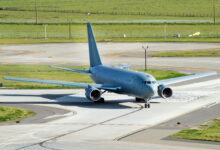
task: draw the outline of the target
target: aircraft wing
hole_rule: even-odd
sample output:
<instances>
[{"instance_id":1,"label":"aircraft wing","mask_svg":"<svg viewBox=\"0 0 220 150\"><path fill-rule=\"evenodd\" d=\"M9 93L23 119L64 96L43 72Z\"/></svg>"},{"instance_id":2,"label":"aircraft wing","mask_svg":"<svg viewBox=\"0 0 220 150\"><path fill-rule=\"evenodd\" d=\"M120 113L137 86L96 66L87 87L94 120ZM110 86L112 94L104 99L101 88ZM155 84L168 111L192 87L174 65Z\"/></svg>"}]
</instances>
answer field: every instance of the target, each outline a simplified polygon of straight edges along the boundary
<instances>
[{"instance_id":1,"label":"aircraft wing","mask_svg":"<svg viewBox=\"0 0 220 150\"><path fill-rule=\"evenodd\" d=\"M58 85L69 86L80 87L84 88L88 88L88 86L91 86L95 88L101 89L114 91L122 89L121 88L121 86L113 85L98 84L88 83L81 83L71 82L61 81L45 80L32 79L18 78L4 77L5 80L19 81L24 82L42 83L47 84L53 84Z\"/></svg>"},{"instance_id":2,"label":"aircraft wing","mask_svg":"<svg viewBox=\"0 0 220 150\"><path fill-rule=\"evenodd\" d=\"M218 73L214 71L212 72L200 73L198 74L186 76L174 78L162 80L158 81L159 84L162 84L167 85L181 82L194 79L205 77L215 75Z\"/></svg>"},{"instance_id":3,"label":"aircraft wing","mask_svg":"<svg viewBox=\"0 0 220 150\"><path fill-rule=\"evenodd\" d=\"M62 67L54 66L51 65L50 67L58 69L66 70L69 71L81 73L90 75L91 73L90 74L89 70L84 70L74 69Z\"/></svg>"}]
</instances>

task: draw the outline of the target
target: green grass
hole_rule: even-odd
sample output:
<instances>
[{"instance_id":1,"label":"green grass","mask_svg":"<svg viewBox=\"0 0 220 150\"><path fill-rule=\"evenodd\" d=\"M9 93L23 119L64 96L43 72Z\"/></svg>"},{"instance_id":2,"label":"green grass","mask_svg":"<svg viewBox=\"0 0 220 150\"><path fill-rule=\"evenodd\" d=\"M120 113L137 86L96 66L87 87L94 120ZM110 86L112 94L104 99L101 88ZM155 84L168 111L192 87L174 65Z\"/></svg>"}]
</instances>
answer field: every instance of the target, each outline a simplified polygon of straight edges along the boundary
<instances>
[{"instance_id":1,"label":"green grass","mask_svg":"<svg viewBox=\"0 0 220 150\"><path fill-rule=\"evenodd\" d=\"M0 106L0 123L5 122L11 121L18 120L29 117L35 115L35 113L24 109L12 107L6 107Z\"/></svg>"},{"instance_id":2,"label":"green grass","mask_svg":"<svg viewBox=\"0 0 220 150\"><path fill-rule=\"evenodd\" d=\"M114 41L122 41L126 42L133 41L188 41L219 42L220 32L220 24L213 25L211 24L170 24L166 26L166 39L164 36L164 25L160 24L93 24L93 28L97 41L103 41L107 40ZM87 42L87 33L86 24L71 24L71 38L69 41L69 25L63 24L53 24L47 25L47 38L49 39L44 40L45 35L44 30L45 25L21 24L0 24L0 43L34 43L38 42L42 43L55 42ZM202 33L199 36L191 37L188 36L192 34L198 32ZM180 34L181 38L174 38L174 34ZM126 34L126 38L122 38L124 34ZM37 38L39 40L33 40Z\"/></svg>"},{"instance_id":3,"label":"green grass","mask_svg":"<svg viewBox=\"0 0 220 150\"><path fill-rule=\"evenodd\" d=\"M203 125L200 126L199 129L186 129L172 135L169 137L175 138L188 139L199 140L216 141L220 142L220 119L216 119L214 120L213 120L207 124Z\"/></svg>"},{"instance_id":4,"label":"green grass","mask_svg":"<svg viewBox=\"0 0 220 150\"><path fill-rule=\"evenodd\" d=\"M219 38L177 38L164 39L154 38L117 38L112 38L111 40L109 39L96 39L97 42L104 42L102 41L111 42L204 42L215 43L219 42ZM0 39L0 44L26 44L43 43L65 43L82 42L87 42L87 39L45 39L47 40L43 39Z\"/></svg>"},{"instance_id":5,"label":"green grass","mask_svg":"<svg viewBox=\"0 0 220 150\"><path fill-rule=\"evenodd\" d=\"M76 82L93 83L93 82L88 75L62 70L52 68L48 66L42 65L0 65L0 83L3 83L4 87L10 88L23 89L51 89L72 88L76 88L74 87L64 86L54 85L42 84L23 82L7 81L1 78L5 76L9 77L28 78L32 78L46 80L68 81L72 82ZM162 70L150 69L147 72L151 74L157 78L159 80L175 77L186 75L175 71ZM88 69L88 67L76 66L68 66L66 67L81 69ZM142 71L144 70L140 70L138 71Z\"/></svg>"},{"instance_id":6,"label":"green grass","mask_svg":"<svg viewBox=\"0 0 220 150\"><path fill-rule=\"evenodd\" d=\"M91 83L92 81L88 75L81 74L73 72L61 70L59 69L55 69L45 65L0 65L0 78L1 76L0 82L2 82L4 86L4 87L8 87L22 89L39 89L43 88L50 89L54 89L59 88L57 89L64 88L74 88L76 87L63 86L55 85L51 85L34 83L20 82L10 81L6 81L1 78L5 76L11 77L28 78L33 78L45 80L52 80L63 81L80 82ZM85 67L74 66L74 68L83 69L85 69Z\"/></svg>"},{"instance_id":7,"label":"green grass","mask_svg":"<svg viewBox=\"0 0 220 150\"><path fill-rule=\"evenodd\" d=\"M151 69L150 69L149 69L145 72L148 73L154 76L157 80L161 80L165 79L179 77L184 76L187 74L180 73L176 71L168 70ZM142 69L134 69L142 72L144 72L144 70Z\"/></svg>"},{"instance_id":8,"label":"green grass","mask_svg":"<svg viewBox=\"0 0 220 150\"><path fill-rule=\"evenodd\" d=\"M94 21L117 20L135 20L158 19L162 19L193 20L197 19L206 20L212 20L212 9L213 5L211 0L150 0L90 0L91 1L85 0L37 0L38 11L39 21L43 22L44 21L50 22L51 21L65 21L69 20L78 21ZM2 10L0 12L0 17L2 21L35 21L35 0L0 0L0 6ZM216 9L217 21L220 17L220 10ZM220 8L220 1L216 0L216 8ZM90 16L87 15L88 12L92 12Z\"/></svg>"},{"instance_id":9,"label":"green grass","mask_svg":"<svg viewBox=\"0 0 220 150\"><path fill-rule=\"evenodd\" d=\"M170 52L166 52L151 54L151 57L199 57L208 56L215 57L220 56L220 50L201 50L199 51L180 51Z\"/></svg>"},{"instance_id":10,"label":"green grass","mask_svg":"<svg viewBox=\"0 0 220 150\"><path fill-rule=\"evenodd\" d=\"M127 20L133 21L154 19L159 20L213 20L212 1L208 0L143 0L89 0L37 0L38 16L38 21L41 24L35 25L35 0L0 0L0 44L36 43L74 42L86 42L87 40L86 25L77 23L78 22L112 21L120 21ZM98 41L105 41L107 40L121 42L152 42L156 41L165 42L219 42L220 32L220 24L168 24L166 28L166 39L165 37L163 24L128 24L93 24L95 35ZM220 9L216 9L216 20L220 22ZM71 37L69 40L69 27L68 22L74 22L71 26ZM47 38L49 39L44 40L45 32L44 34L45 24L47 24ZM192 33L200 32L200 36L189 37ZM216 8L220 8L220 1L216 1ZM182 38L174 38L174 34L180 34ZM126 34L126 38L122 38L124 34ZM89 11L91 15L86 15Z\"/></svg>"}]
</instances>

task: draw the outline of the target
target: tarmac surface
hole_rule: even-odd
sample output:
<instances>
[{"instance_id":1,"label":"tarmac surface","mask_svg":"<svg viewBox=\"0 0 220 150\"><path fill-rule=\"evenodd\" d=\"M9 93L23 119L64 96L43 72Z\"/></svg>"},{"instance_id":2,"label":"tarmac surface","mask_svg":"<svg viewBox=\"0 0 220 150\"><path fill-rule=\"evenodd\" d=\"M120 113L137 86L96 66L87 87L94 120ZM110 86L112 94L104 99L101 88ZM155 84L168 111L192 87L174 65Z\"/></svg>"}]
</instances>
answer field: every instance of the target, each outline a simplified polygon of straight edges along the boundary
<instances>
[{"instance_id":1,"label":"tarmac surface","mask_svg":"<svg viewBox=\"0 0 220 150\"><path fill-rule=\"evenodd\" d=\"M151 102L151 109L143 109L143 103L136 103L132 97L110 93L104 93L106 103L102 104L98 103L93 103L87 100L84 95L84 90L20 90L0 89L0 105L15 106L31 109L39 114L33 119L24 119L18 124L12 123L0 124L0 149L9 150L20 149L24 150L35 149L39 150L54 149L91 149L89 150L98 149L126 149L131 150L135 149L156 150L198 150L209 149L216 150L220 149L220 145L215 143L206 143L187 141L180 141L168 139L165 137L182 129L195 126L214 118L219 117L220 104L220 80L219 75L212 77L204 78L173 85L171 87L174 91L174 96L169 99L162 99L156 96ZM50 44L16 45L0 45L0 52L3 54L0 58L0 62L4 64L52 64L63 65L70 64L74 65L88 63L87 43L75 44ZM153 58L149 59L149 66L153 68L169 68L189 73L202 72L213 70L220 72L220 61L219 57L204 57L200 58ZM103 59L107 64L128 63L138 66L143 60L141 48L142 43L118 43L114 44L110 43L101 43L101 48L107 48L112 46L112 48L102 51ZM169 50L177 50L220 49L220 44L216 43L150 43L151 50L158 51ZM82 49L73 48L77 46L82 47ZM176 125L177 121L181 122L181 125ZM138 52L133 56L135 49ZM140 45L140 49L136 47Z\"/></svg>"},{"instance_id":2,"label":"tarmac surface","mask_svg":"<svg viewBox=\"0 0 220 150\"><path fill-rule=\"evenodd\" d=\"M0 45L0 63L5 64L25 64L62 65L89 65L88 48L88 43L59 43L57 44L22 44ZM102 58L103 63L109 65L117 65L123 63L130 63L134 67L144 67L144 52L142 46L149 45L148 53L152 53L168 51L198 50L209 50L220 49L220 43L180 43L176 42L172 43L156 43L152 42L146 43L112 43L110 42L106 43L98 43L100 54ZM220 61L219 57L210 57L180 58L182 57L174 58L164 58L154 57L152 58L148 58L148 67L151 68L172 69L189 72L193 71L197 72L213 70L219 70Z\"/></svg>"},{"instance_id":3,"label":"tarmac surface","mask_svg":"<svg viewBox=\"0 0 220 150\"><path fill-rule=\"evenodd\" d=\"M220 143L218 142L205 141L195 140L189 140L179 139L169 138L168 136L177 132L181 130L198 126L215 118L219 118L220 114L220 104L212 103L214 104L211 104L194 111L168 121L152 127L150 128L143 129L139 131L130 134L119 139L120 141L131 142L147 143L160 144L165 144L182 146L189 147L199 147L208 148L219 149L220 147Z\"/></svg>"}]
</instances>

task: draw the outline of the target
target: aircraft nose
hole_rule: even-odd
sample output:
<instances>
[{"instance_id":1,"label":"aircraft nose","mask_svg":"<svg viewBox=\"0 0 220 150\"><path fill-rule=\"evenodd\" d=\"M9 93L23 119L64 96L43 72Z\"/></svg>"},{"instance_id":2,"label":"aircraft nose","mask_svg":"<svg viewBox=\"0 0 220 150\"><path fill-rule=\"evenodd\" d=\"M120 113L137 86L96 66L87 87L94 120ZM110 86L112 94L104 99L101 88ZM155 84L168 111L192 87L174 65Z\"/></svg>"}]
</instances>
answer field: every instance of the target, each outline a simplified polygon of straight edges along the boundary
<instances>
[{"instance_id":1,"label":"aircraft nose","mask_svg":"<svg viewBox=\"0 0 220 150\"><path fill-rule=\"evenodd\" d=\"M146 97L150 97L154 96L155 92L154 87L152 86L147 86L147 88Z\"/></svg>"},{"instance_id":2,"label":"aircraft nose","mask_svg":"<svg viewBox=\"0 0 220 150\"><path fill-rule=\"evenodd\" d=\"M155 93L154 88L151 86L149 88L150 90L150 94L152 95L151 98Z\"/></svg>"}]
</instances>

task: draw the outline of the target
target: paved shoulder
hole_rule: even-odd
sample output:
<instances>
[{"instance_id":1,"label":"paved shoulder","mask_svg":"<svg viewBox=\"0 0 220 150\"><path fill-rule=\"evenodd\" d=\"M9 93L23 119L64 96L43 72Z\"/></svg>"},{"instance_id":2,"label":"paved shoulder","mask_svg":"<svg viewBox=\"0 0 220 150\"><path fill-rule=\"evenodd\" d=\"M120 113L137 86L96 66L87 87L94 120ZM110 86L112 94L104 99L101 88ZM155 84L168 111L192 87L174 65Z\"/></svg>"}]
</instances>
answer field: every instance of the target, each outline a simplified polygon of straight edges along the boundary
<instances>
[{"instance_id":1,"label":"paved shoulder","mask_svg":"<svg viewBox=\"0 0 220 150\"><path fill-rule=\"evenodd\" d=\"M72 114L74 113L68 110L54 107L42 106L38 105L24 104L0 104L3 106L13 107L17 107L29 110L35 112L36 114L35 116L27 118L20 120L20 124L29 124L44 123L58 119L65 117L65 115L72 113ZM0 124L2 125L15 124L17 123L14 121L10 122Z\"/></svg>"}]
</instances>

